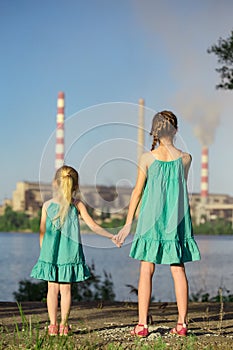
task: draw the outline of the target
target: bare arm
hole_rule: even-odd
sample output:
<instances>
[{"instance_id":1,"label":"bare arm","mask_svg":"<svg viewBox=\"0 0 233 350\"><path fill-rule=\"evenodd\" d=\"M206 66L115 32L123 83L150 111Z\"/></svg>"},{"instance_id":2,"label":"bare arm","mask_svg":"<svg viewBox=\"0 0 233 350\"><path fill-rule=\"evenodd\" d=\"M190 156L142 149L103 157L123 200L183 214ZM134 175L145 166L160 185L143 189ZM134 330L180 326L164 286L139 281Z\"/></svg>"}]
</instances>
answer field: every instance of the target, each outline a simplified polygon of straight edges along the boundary
<instances>
[{"instance_id":1,"label":"bare arm","mask_svg":"<svg viewBox=\"0 0 233 350\"><path fill-rule=\"evenodd\" d=\"M184 168L185 178L187 182L189 170L191 165L192 159L191 155L187 153L184 153L184 154L182 158Z\"/></svg>"},{"instance_id":2,"label":"bare arm","mask_svg":"<svg viewBox=\"0 0 233 350\"><path fill-rule=\"evenodd\" d=\"M114 235L110 233L96 223L89 214L83 202L79 201L78 200L75 204L80 213L82 218L84 221L93 232L102 236L112 239L114 236Z\"/></svg>"},{"instance_id":3,"label":"bare arm","mask_svg":"<svg viewBox=\"0 0 233 350\"><path fill-rule=\"evenodd\" d=\"M42 243L43 239L46 229L46 219L47 215L45 207L45 204L44 206L43 204L42 209L40 224L40 248L42 247Z\"/></svg>"},{"instance_id":4,"label":"bare arm","mask_svg":"<svg viewBox=\"0 0 233 350\"><path fill-rule=\"evenodd\" d=\"M139 167L141 166L139 164L138 171L138 172L136 184L132 192L130 200L128 212L125 225L131 225L133 220L134 216L136 210L142 195L143 190L146 179L146 174L143 168Z\"/></svg>"},{"instance_id":5,"label":"bare arm","mask_svg":"<svg viewBox=\"0 0 233 350\"><path fill-rule=\"evenodd\" d=\"M147 176L147 166L146 164L144 155L143 155L140 160L138 168L138 173L137 177L136 184L132 192L131 198L130 200L128 212L125 225L124 226L120 231L117 236L117 238L121 244L122 244L130 232L131 227L132 223L135 213L136 210L142 195L143 190Z\"/></svg>"}]
</instances>

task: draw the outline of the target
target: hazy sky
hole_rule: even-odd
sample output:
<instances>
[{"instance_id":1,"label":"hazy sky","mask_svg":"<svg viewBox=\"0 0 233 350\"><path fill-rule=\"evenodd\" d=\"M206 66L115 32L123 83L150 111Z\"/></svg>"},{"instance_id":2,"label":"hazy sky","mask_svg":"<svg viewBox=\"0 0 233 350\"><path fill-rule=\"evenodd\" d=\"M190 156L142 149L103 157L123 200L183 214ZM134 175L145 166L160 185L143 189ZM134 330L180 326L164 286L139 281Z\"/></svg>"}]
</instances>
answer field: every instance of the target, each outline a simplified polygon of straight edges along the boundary
<instances>
[{"instance_id":1,"label":"hazy sky","mask_svg":"<svg viewBox=\"0 0 233 350\"><path fill-rule=\"evenodd\" d=\"M146 126L148 130L155 110L170 109L175 112L179 121L179 134L176 139L193 155L191 179L193 192L200 191L200 175L201 139L210 143L210 192L233 194L232 178L233 172L232 152L233 144L232 92L215 90L215 86L220 80L215 70L218 58L213 54L207 54L207 49L221 37L229 37L232 27L233 1L197 0L91 0L50 0L46 1L26 0L0 0L0 15L1 59L0 72L1 100L0 107L1 175L0 202L7 197L11 197L17 181L36 181L40 179L50 181L54 171L54 132L56 125L56 102L58 91L64 91L66 98L66 162L79 169L82 183L127 184L133 185L136 173L135 163L137 154L136 141L137 105L139 98L144 98L146 106ZM148 148L151 142L147 136L146 143Z\"/></svg>"}]
</instances>

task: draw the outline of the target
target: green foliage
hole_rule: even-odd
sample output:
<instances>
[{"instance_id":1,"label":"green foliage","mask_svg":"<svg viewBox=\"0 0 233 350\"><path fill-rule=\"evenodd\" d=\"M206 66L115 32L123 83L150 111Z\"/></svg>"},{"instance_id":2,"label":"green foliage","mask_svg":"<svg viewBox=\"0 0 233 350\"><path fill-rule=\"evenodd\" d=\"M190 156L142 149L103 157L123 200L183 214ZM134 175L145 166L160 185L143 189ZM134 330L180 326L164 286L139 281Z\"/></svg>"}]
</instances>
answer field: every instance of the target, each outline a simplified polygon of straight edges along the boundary
<instances>
[{"instance_id":1,"label":"green foliage","mask_svg":"<svg viewBox=\"0 0 233 350\"><path fill-rule=\"evenodd\" d=\"M211 297L210 294L202 289L201 289L196 293L191 293L189 300L192 302L221 302L219 301L228 302L233 302L233 295L227 288L223 287L224 288L219 288L217 294ZM221 294L220 292L221 290Z\"/></svg>"},{"instance_id":2,"label":"green foliage","mask_svg":"<svg viewBox=\"0 0 233 350\"><path fill-rule=\"evenodd\" d=\"M23 231L28 230L26 231L39 232L40 212L39 210L38 215L36 218L31 219L26 213L13 211L11 207L7 206L5 209L4 215L0 216L0 231L5 232L10 232L15 231L13 232Z\"/></svg>"},{"instance_id":3,"label":"green foliage","mask_svg":"<svg viewBox=\"0 0 233 350\"><path fill-rule=\"evenodd\" d=\"M114 283L113 285L111 274L109 274L105 271L103 271L105 277L103 278L95 273L95 267L93 263L90 269L91 275L89 279L85 281L77 283L72 283L72 299L75 301L90 301L103 300L114 301L115 297L114 288ZM18 302L27 301L42 301L46 299L47 293L47 281L42 281L34 283L29 280L25 279L19 282L19 287L18 291L13 293L14 297Z\"/></svg>"},{"instance_id":4,"label":"green foliage","mask_svg":"<svg viewBox=\"0 0 233 350\"><path fill-rule=\"evenodd\" d=\"M30 281L26 279L19 281L19 287L18 292L14 292L13 294L15 299L19 302L26 301L42 301L45 297L46 299L47 291L47 282L43 281L37 282L38 283L33 283Z\"/></svg>"},{"instance_id":5,"label":"green foliage","mask_svg":"<svg viewBox=\"0 0 233 350\"><path fill-rule=\"evenodd\" d=\"M223 219L217 219L214 221L208 221L198 226L194 226L194 232L195 234L214 235L231 235L233 234L233 230L232 225L230 222Z\"/></svg>"},{"instance_id":6,"label":"green foliage","mask_svg":"<svg viewBox=\"0 0 233 350\"><path fill-rule=\"evenodd\" d=\"M111 221L107 222L103 222L101 226L105 228L111 228L119 230L123 227L125 220L126 219L112 219Z\"/></svg>"},{"instance_id":7,"label":"green foliage","mask_svg":"<svg viewBox=\"0 0 233 350\"><path fill-rule=\"evenodd\" d=\"M213 53L217 55L218 59L218 63L224 65L220 68L215 69L219 74L220 72L221 83L216 86L217 88L227 90L233 90L233 29L230 36L226 39L221 38L218 40L218 44L213 45L206 51L209 53Z\"/></svg>"},{"instance_id":8,"label":"green foliage","mask_svg":"<svg viewBox=\"0 0 233 350\"><path fill-rule=\"evenodd\" d=\"M91 267L89 267L91 274L90 278L87 280L82 282L76 283L72 285L72 292L73 300L78 301L86 301L105 300L114 301L115 298L115 294L113 289L114 287L112 280L111 274L109 274L105 271L103 271L104 275L104 279L102 280L101 276L97 275L95 271L95 267L93 263L92 263Z\"/></svg>"},{"instance_id":9,"label":"green foliage","mask_svg":"<svg viewBox=\"0 0 233 350\"><path fill-rule=\"evenodd\" d=\"M33 218L29 220L29 226L31 231L34 232L38 232L39 230L40 224L41 212L41 208L38 212L38 213L37 217Z\"/></svg>"},{"instance_id":10,"label":"green foliage","mask_svg":"<svg viewBox=\"0 0 233 350\"><path fill-rule=\"evenodd\" d=\"M3 216L0 216L0 231L6 231L4 232L13 231L18 231L19 229L23 229L23 230L28 228L28 218L26 214L24 213L20 213L13 211L11 207L9 206L8 205L5 209L5 212Z\"/></svg>"}]
</instances>

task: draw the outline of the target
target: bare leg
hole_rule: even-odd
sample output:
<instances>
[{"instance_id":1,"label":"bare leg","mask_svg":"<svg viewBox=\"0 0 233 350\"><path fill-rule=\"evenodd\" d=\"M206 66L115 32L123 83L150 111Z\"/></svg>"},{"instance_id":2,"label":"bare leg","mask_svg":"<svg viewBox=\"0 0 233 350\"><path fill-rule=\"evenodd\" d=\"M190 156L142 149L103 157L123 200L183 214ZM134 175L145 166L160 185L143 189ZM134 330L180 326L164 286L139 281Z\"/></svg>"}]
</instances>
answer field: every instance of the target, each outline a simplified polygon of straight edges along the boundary
<instances>
[{"instance_id":1,"label":"bare leg","mask_svg":"<svg viewBox=\"0 0 233 350\"><path fill-rule=\"evenodd\" d=\"M66 325L67 323L70 311L71 303L71 284L67 283L63 284L60 284L61 303L61 325Z\"/></svg>"},{"instance_id":2,"label":"bare leg","mask_svg":"<svg viewBox=\"0 0 233 350\"><path fill-rule=\"evenodd\" d=\"M179 264L181 265L171 265L171 272L173 277L176 297L178 310L178 323L187 323L188 303L188 283L185 270L184 264ZM178 331L183 326L177 326Z\"/></svg>"},{"instance_id":3,"label":"bare leg","mask_svg":"<svg viewBox=\"0 0 233 350\"><path fill-rule=\"evenodd\" d=\"M58 298L59 290L60 288L59 283L49 282L48 283L47 303L48 312L50 320L50 324L52 325L56 325L57 324L57 320L58 302Z\"/></svg>"},{"instance_id":4,"label":"bare leg","mask_svg":"<svg viewBox=\"0 0 233 350\"><path fill-rule=\"evenodd\" d=\"M151 297L152 283L152 279L155 268L155 266L152 262L141 261L140 270L140 274L138 286L138 297L139 319L139 324L147 325L147 319L149 306ZM141 328L137 327L136 327L136 332Z\"/></svg>"}]
</instances>

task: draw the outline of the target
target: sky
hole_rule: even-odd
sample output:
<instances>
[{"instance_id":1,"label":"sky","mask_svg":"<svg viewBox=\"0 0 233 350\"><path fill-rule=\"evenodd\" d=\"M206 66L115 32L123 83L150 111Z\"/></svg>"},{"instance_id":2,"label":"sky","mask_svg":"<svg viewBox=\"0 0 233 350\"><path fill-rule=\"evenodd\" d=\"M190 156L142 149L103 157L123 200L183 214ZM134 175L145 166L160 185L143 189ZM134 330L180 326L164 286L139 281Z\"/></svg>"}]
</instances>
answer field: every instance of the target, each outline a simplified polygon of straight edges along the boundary
<instances>
[{"instance_id":1,"label":"sky","mask_svg":"<svg viewBox=\"0 0 233 350\"><path fill-rule=\"evenodd\" d=\"M45 2L28 0L0 0L0 37L1 41L0 70L0 116L1 170L0 203L6 198L11 198L18 181L40 181L51 182L54 172L56 113L57 96L59 91L65 92L65 118L66 162L79 170L82 184L128 185L133 186L135 181L137 157L137 134L138 100L143 97L146 106L145 117L146 151L150 146L151 140L148 134L153 114L166 108L177 114L179 125L176 143L193 155L190 190L194 192L200 192L200 164L202 143L208 143L210 160L209 193L223 193L233 196L232 176L233 172L232 152L233 144L232 92L216 90L215 86L219 83L217 57L206 50L221 37L228 38L232 29L233 1L197 0L110 0L49 0Z\"/></svg>"}]
</instances>

